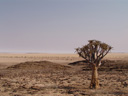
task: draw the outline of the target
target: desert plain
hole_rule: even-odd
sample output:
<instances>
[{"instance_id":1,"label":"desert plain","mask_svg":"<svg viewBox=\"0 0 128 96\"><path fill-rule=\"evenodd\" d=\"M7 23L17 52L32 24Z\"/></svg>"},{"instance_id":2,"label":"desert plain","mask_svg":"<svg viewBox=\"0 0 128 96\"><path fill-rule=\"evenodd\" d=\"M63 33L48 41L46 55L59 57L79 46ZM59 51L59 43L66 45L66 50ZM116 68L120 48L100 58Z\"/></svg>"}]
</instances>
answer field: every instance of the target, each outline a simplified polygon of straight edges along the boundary
<instances>
[{"instance_id":1,"label":"desert plain","mask_svg":"<svg viewBox=\"0 0 128 96\"><path fill-rule=\"evenodd\" d=\"M128 53L110 53L102 60L102 64L98 71L99 75L100 87L99 89L89 89L89 87L91 80L91 69L90 69L88 64L82 61L85 60L81 58L76 54L57 54L35 53L29 53L23 54L4 53L0 53L0 96L128 96Z\"/></svg>"}]
</instances>

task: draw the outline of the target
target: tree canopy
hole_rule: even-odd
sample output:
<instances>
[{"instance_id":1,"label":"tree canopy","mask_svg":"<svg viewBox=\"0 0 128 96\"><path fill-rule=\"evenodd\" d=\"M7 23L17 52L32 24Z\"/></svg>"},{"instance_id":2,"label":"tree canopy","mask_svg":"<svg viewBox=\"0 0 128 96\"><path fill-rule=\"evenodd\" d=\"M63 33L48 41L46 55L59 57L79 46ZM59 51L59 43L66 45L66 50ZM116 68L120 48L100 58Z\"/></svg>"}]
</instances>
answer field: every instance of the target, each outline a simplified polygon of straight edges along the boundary
<instances>
[{"instance_id":1,"label":"tree canopy","mask_svg":"<svg viewBox=\"0 0 128 96\"><path fill-rule=\"evenodd\" d=\"M94 40L90 40L88 41L89 43L88 44L83 46L84 47L79 48L81 47L77 48L76 49L77 54L78 53L80 57L84 58L88 63L94 63L98 64L105 55L107 55L107 53L113 48L111 46L105 43L100 42L102 41Z\"/></svg>"}]
</instances>

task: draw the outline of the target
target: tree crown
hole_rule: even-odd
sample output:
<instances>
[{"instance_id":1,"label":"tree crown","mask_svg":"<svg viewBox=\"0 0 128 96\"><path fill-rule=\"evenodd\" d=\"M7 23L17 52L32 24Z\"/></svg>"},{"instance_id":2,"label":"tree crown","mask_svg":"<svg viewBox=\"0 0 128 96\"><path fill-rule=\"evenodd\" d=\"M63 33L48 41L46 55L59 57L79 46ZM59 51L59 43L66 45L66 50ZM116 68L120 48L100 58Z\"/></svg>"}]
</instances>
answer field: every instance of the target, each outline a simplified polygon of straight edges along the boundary
<instances>
[{"instance_id":1,"label":"tree crown","mask_svg":"<svg viewBox=\"0 0 128 96\"><path fill-rule=\"evenodd\" d=\"M79 48L81 47L77 48L76 47L76 51L80 57L84 58L87 62L92 63L97 63L98 64L101 60L101 58L102 60L104 56L108 54L107 53L113 48L111 46L105 43L100 42L102 41L94 40L90 40L88 41L89 43L88 44L83 46L84 47Z\"/></svg>"}]
</instances>

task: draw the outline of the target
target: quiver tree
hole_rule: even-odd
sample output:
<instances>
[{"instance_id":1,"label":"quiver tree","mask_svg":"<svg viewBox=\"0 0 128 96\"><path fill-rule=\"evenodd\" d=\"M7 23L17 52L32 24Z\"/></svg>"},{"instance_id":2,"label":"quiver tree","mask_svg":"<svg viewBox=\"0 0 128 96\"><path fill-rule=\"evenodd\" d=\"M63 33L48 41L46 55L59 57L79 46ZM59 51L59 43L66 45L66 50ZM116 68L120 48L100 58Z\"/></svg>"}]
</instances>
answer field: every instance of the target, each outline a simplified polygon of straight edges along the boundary
<instances>
[{"instance_id":1,"label":"quiver tree","mask_svg":"<svg viewBox=\"0 0 128 96\"><path fill-rule=\"evenodd\" d=\"M87 42L89 42L88 44L80 48L77 48L76 51L80 57L84 58L86 61L87 62L91 65L92 73L92 77L90 85L90 88L95 88L95 89L99 87L98 74L98 72L97 71L101 64L101 61L107 54L112 48L111 46L105 43L99 42L101 41L94 40L90 40Z\"/></svg>"}]
</instances>

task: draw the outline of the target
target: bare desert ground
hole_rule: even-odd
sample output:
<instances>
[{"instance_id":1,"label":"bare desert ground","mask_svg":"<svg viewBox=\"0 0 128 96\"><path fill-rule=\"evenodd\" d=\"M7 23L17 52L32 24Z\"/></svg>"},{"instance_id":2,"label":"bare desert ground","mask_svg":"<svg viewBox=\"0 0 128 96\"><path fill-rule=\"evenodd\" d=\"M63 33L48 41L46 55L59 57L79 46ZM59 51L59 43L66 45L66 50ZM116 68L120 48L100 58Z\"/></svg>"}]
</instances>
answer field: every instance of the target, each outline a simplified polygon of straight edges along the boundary
<instances>
[{"instance_id":1,"label":"bare desert ground","mask_svg":"<svg viewBox=\"0 0 128 96\"><path fill-rule=\"evenodd\" d=\"M88 66L88 64L84 63L82 58L75 54L33 54L35 53L24 54L0 53L0 96L128 96L128 53L110 53L106 56L102 62L102 65L99 70L99 74L100 88L96 90L94 89L89 89L89 86L91 78L91 70Z\"/></svg>"}]
</instances>

